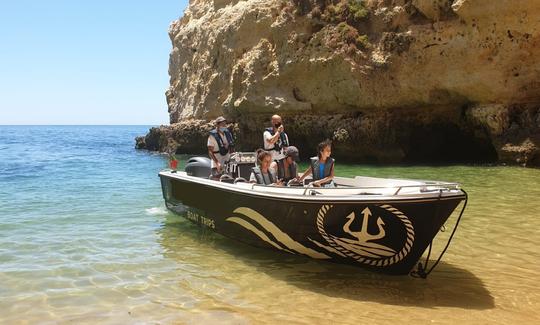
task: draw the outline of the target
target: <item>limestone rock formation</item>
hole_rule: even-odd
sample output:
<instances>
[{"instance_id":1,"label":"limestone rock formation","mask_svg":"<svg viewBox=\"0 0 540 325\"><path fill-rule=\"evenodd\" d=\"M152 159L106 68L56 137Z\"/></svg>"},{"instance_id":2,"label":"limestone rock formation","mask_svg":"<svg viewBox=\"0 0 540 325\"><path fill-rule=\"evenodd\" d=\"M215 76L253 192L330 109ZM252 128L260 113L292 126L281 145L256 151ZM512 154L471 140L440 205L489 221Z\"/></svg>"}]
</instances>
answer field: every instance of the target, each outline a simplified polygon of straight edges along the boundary
<instances>
[{"instance_id":1,"label":"limestone rock formation","mask_svg":"<svg viewBox=\"0 0 540 325\"><path fill-rule=\"evenodd\" d=\"M540 166L540 2L527 0L197 0L191 0L182 18L172 23L169 32L173 47L169 64L170 86L166 93L172 128L151 131L155 138L172 136L179 150L195 150L193 143L179 140L188 138L179 129L194 135L189 125L205 123L219 115L224 115L236 122L238 141L241 148L251 150L261 145L261 130L273 112L283 115L290 139L307 155L313 153L315 144L326 137L334 139L336 156L362 162L449 162L453 161L490 162L513 162ZM160 140L160 151L169 145L169 140ZM204 128L197 128L204 139Z\"/></svg>"}]
</instances>

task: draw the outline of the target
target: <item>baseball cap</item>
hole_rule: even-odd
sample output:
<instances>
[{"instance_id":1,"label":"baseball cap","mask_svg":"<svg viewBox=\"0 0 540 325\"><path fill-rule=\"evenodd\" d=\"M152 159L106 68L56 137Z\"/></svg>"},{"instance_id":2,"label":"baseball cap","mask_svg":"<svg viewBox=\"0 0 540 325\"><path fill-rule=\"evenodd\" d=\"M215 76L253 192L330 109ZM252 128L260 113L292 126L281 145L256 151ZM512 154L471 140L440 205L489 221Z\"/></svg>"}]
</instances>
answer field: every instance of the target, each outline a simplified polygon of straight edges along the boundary
<instances>
[{"instance_id":1,"label":"baseball cap","mask_svg":"<svg viewBox=\"0 0 540 325\"><path fill-rule=\"evenodd\" d=\"M296 161L300 160L299 159L299 153L298 149L294 146L288 146L284 151L285 158L286 157L291 157Z\"/></svg>"},{"instance_id":2,"label":"baseball cap","mask_svg":"<svg viewBox=\"0 0 540 325\"><path fill-rule=\"evenodd\" d=\"M218 117L214 120L215 125L216 124L223 122L226 122L226 119L222 116L220 116Z\"/></svg>"}]
</instances>

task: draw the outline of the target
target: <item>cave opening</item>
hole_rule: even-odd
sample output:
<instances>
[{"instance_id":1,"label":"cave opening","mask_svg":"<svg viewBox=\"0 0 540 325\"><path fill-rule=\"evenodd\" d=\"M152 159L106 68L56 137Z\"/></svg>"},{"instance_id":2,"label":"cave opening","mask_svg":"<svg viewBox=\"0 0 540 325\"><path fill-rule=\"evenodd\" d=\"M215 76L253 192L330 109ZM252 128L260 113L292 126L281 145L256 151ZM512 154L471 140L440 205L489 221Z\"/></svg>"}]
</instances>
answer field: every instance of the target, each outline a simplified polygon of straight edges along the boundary
<instances>
[{"instance_id":1,"label":"cave opening","mask_svg":"<svg viewBox=\"0 0 540 325\"><path fill-rule=\"evenodd\" d=\"M431 163L435 164L450 163L492 163L498 161L498 156L496 150L491 141L487 136L476 136L473 131L464 130L453 124L433 124L428 126L424 125L412 128L408 142L404 146L405 155L404 162L411 163Z\"/></svg>"},{"instance_id":2,"label":"cave opening","mask_svg":"<svg viewBox=\"0 0 540 325\"><path fill-rule=\"evenodd\" d=\"M540 152L538 151L534 153L533 153L530 158L527 162L527 165L530 166L540 166Z\"/></svg>"}]
</instances>

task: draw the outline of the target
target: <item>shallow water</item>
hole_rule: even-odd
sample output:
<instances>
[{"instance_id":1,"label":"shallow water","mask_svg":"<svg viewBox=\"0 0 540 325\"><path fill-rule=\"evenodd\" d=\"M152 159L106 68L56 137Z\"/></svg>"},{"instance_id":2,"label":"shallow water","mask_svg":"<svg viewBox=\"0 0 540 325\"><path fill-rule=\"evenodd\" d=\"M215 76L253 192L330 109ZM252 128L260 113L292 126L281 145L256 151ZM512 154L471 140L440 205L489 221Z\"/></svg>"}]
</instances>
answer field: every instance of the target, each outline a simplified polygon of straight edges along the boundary
<instances>
[{"instance_id":1,"label":"shallow water","mask_svg":"<svg viewBox=\"0 0 540 325\"><path fill-rule=\"evenodd\" d=\"M337 265L250 247L202 230L167 212L164 207L157 172L167 164L163 156L133 150L133 136L146 133L147 127L42 127L0 127L0 323L49 323L64 322L87 323L215 323L254 324L283 322L308 324L330 322L347 324L370 323L502 323L536 323L540 318L540 294L536 287L540 277L540 250L536 244L540 236L540 170L514 167L460 166L436 167L386 167L338 165L336 174L445 180L461 182L470 195L469 205L453 241L443 261L427 279L378 275L349 266ZM450 234L443 232L435 251L440 251L442 240ZM447 225L452 226L455 214Z\"/></svg>"}]
</instances>

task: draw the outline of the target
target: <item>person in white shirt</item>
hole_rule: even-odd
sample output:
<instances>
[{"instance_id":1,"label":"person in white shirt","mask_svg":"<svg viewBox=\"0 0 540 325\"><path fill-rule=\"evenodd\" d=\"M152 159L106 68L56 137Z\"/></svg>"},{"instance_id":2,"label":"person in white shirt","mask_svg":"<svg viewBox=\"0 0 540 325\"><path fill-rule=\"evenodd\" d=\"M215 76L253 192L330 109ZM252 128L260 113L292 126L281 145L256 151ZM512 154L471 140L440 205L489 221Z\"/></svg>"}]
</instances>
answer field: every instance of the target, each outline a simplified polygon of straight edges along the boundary
<instances>
[{"instance_id":1,"label":"person in white shirt","mask_svg":"<svg viewBox=\"0 0 540 325\"><path fill-rule=\"evenodd\" d=\"M207 142L208 151L211 161L212 177L218 177L225 172L224 168L226 163L229 159L230 155L234 150L234 142L232 134L226 126L226 119L220 115L214 122L216 128L210 132Z\"/></svg>"},{"instance_id":2,"label":"person in white shirt","mask_svg":"<svg viewBox=\"0 0 540 325\"><path fill-rule=\"evenodd\" d=\"M282 118L278 115L272 115L272 127L266 128L263 134L264 149L272 154L272 161L279 160L284 158L283 151L285 149L289 146L289 142L288 137L284 130L284 127L282 123Z\"/></svg>"}]
</instances>

